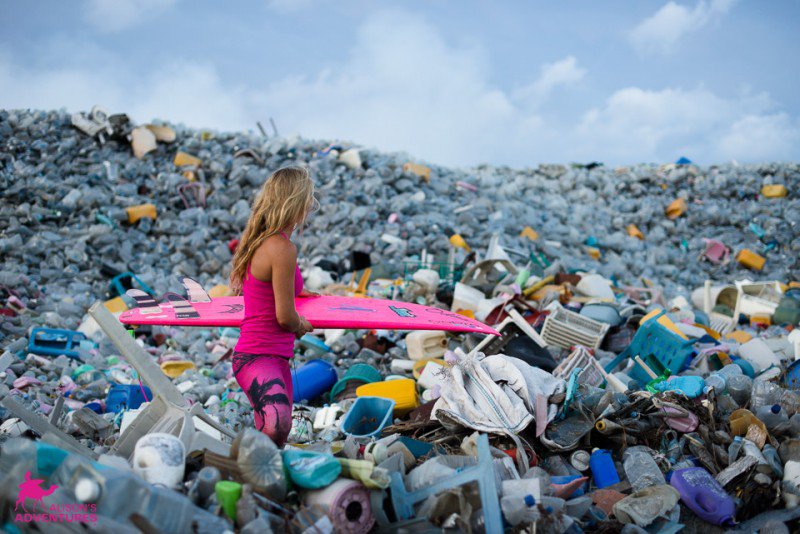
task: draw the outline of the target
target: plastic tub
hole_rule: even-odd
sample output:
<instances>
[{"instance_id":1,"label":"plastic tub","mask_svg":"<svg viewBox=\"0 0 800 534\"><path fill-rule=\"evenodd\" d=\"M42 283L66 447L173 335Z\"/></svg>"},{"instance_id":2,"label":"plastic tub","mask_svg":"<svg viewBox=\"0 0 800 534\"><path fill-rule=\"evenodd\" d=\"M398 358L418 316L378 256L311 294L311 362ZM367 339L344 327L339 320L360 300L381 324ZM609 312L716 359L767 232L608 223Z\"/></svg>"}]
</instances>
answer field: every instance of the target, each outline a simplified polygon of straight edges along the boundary
<instances>
[{"instance_id":1,"label":"plastic tub","mask_svg":"<svg viewBox=\"0 0 800 534\"><path fill-rule=\"evenodd\" d=\"M395 404L393 412L397 415L402 415L410 411L419 406L419 398L417 392L415 380L404 378L402 379L371 383L359 387L356 391L357 397L379 397L393 400Z\"/></svg>"},{"instance_id":2,"label":"plastic tub","mask_svg":"<svg viewBox=\"0 0 800 534\"><path fill-rule=\"evenodd\" d=\"M392 420L393 411L395 406L395 401L391 399L378 397L358 397L348 413L346 415L342 425L343 432L356 438L367 438L379 435L383 428L389 424Z\"/></svg>"},{"instance_id":3,"label":"plastic tub","mask_svg":"<svg viewBox=\"0 0 800 534\"><path fill-rule=\"evenodd\" d=\"M336 384L337 378L337 373L335 367L330 363L324 360L311 360L298 369L292 369L293 397L293 401L297 402L305 400L313 400L332 388Z\"/></svg>"},{"instance_id":4,"label":"plastic tub","mask_svg":"<svg viewBox=\"0 0 800 534\"><path fill-rule=\"evenodd\" d=\"M335 400L336 396L343 391L350 381L355 381L364 384L381 381L382 377L380 372L368 364L359 363L352 366L339 381L334 384L330 394L330 400Z\"/></svg>"}]
</instances>

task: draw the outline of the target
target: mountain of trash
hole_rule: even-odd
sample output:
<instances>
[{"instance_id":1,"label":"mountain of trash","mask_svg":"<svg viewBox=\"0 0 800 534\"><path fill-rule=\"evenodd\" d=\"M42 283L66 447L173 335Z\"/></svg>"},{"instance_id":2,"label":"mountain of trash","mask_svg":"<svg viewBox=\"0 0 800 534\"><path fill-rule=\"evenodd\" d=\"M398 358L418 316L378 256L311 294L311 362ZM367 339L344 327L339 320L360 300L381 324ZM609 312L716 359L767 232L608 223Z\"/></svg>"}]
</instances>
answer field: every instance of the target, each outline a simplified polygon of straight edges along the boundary
<instances>
[{"instance_id":1,"label":"mountain of trash","mask_svg":"<svg viewBox=\"0 0 800 534\"><path fill-rule=\"evenodd\" d=\"M269 133L223 133L158 123L141 125L97 106L84 113L0 110L0 528L15 532L39 532L44 521L71 531L156 532L519 532L535 524L535 532L691 532L725 529L786 533L800 524L800 164L697 166L684 157L673 164L607 168L602 163L452 169L347 143L312 141ZM138 305L131 292L161 300L169 292L185 295L188 276L215 298L226 296L230 263L256 193L272 171L287 165L309 166L320 204L296 239L305 286L326 295L384 298L446 309L497 328L499 337L454 332L318 329L295 342L292 431L283 450L253 426L253 407L233 377L231 355L239 334L237 327L123 326L120 315Z\"/></svg>"}]
</instances>

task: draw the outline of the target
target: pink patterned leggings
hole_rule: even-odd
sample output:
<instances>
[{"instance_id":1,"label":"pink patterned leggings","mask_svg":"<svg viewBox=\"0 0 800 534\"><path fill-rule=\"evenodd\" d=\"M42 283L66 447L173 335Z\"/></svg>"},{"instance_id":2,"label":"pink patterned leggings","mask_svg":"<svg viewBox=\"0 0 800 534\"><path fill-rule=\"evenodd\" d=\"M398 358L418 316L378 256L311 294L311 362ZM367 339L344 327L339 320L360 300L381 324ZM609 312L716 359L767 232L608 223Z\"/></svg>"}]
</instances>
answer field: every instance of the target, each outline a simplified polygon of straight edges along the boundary
<instances>
[{"instance_id":1,"label":"pink patterned leggings","mask_svg":"<svg viewBox=\"0 0 800 534\"><path fill-rule=\"evenodd\" d=\"M289 362L286 357L267 354L251 354L236 351L233 355L232 360L234 376L253 407L255 425L258 430L269 436L278 447L284 446L292 425L292 402L293 388Z\"/></svg>"}]
</instances>

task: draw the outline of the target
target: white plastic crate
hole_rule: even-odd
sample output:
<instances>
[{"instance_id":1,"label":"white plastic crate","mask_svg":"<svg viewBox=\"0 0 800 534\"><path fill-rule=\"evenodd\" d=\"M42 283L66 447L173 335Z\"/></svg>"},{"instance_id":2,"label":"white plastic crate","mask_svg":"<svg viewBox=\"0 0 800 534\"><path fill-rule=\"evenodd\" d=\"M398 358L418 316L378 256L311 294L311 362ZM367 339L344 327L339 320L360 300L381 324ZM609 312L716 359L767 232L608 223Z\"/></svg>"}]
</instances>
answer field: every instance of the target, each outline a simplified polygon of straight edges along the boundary
<instances>
[{"instance_id":1,"label":"white plastic crate","mask_svg":"<svg viewBox=\"0 0 800 534\"><path fill-rule=\"evenodd\" d=\"M608 324L593 320L560 307L559 307L546 318L542 332L542 336L548 345L553 345L568 349L576 345L581 345L594 349L598 348L609 328Z\"/></svg>"}]
</instances>

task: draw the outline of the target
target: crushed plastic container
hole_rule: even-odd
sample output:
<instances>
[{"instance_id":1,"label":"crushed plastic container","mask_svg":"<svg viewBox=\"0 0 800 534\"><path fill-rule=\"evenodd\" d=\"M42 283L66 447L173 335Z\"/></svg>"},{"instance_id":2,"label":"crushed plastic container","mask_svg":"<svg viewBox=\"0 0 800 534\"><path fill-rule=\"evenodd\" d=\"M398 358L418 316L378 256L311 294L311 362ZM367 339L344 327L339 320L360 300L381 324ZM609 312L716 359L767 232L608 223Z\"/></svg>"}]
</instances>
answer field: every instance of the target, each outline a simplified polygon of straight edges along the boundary
<instances>
[{"instance_id":1,"label":"crushed plastic container","mask_svg":"<svg viewBox=\"0 0 800 534\"><path fill-rule=\"evenodd\" d=\"M379 397L393 400L395 402L394 413L397 416L401 416L419 406L419 397L417 393L416 382L412 379L397 379L362 385L356 391L357 397Z\"/></svg>"}]
</instances>

